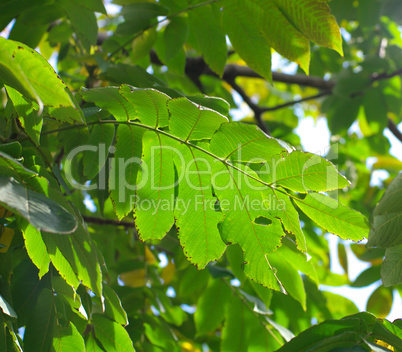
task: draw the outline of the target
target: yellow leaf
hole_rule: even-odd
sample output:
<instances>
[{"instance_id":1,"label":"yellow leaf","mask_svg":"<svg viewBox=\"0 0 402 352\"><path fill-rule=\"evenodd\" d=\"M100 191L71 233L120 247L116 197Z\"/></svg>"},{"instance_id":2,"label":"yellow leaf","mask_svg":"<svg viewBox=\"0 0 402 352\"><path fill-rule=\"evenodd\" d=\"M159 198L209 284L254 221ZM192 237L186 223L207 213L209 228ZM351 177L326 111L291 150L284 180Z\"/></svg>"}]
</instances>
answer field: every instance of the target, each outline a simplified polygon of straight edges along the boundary
<instances>
[{"instance_id":1,"label":"yellow leaf","mask_svg":"<svg viewBox=\"0 0 402 352\"><path fill-rule=\"evenodd\" d=\"M384 347L391 351L395 351L393 346L392 346L385 342L381 340L375 340L375 343L380 346Z\"/></svg>"},{"instance_id":2,"label":"yellow leaf","mask_svg":"<svg viewBox=\"0 0 402 352\"><path fill-rule=\"evenodd\" d=\"M142 287L145 286L146 280L146 274L145 269L139 269L131 271L120 274L120 278L124 283L127 286L134 288Z\"/></svg>"},{"instance_id":3,"label":"yellow leaf","mask_svg":"<svg viewBox=\"0 0 402 352\"><path fill-rule=\"evenodd\" d=\"M145 247L145 258L147 263L151 265L157 263L157 261L154 255L150 249L146 246Z\"/></svg>"},{"instance_id":4,"label":"yellow leaf","mask_svg":"<svg viewBox=\"0 0 402 352\"><path fill-rule=\"evenodd\" d=\"M8 250L14 235L14 230L8 227L4 227L0 237L0 244L6 247L0 248L0 253L6 253Z\"/></svg>"},{"instance_id":5,"label":"yellow leaf","mask_svg":"<svg viewBox=\"0 0 402 352\"><path fill-rule=\"evenodd\" d=\"M402 169L402 162L397 159L397 158L390 156L381 156L377 158L377 162L374 163L373 166L374 169L390 169L398 171Z\"/></svg>"},{"instance_id":6,"label":"yellow leaf","mask_svg":"<svg viewBox=\"0 0 402 352\"><path fill-rule=\"evenodd\" d=\"M181 348L182 352L201 352L201 350L200 349L195 347L194 345L189 342L184 342L181 344Z\"/></svg>"},{"instance_id":7,"label":"yellow leaf","mask_svg":"<svg viewBox=\"0 0 402 352\"><path fill-rule=\"evenodd\" d=\"M169 261L167 265L163 269L161 274L161 278L164 280L164 284L167 285L171 282L174 276L175 272L175 265L173 262Z\"/></svg>"}]
</instances>

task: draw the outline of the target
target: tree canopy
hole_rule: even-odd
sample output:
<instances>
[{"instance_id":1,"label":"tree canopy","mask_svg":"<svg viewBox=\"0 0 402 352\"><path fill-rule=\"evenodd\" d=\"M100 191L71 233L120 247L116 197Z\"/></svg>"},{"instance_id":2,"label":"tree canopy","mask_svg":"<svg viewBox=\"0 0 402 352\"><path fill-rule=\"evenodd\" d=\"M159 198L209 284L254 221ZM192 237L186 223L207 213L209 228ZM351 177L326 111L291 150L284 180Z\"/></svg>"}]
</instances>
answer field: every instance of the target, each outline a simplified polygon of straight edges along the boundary
<instances>
[{"instance_id":1,"label":"tree canopy","mask_svg":"<svg viewBox=\"0 0 402 352\"><path fill-rule=\"evenodd\" d=\"M48 0L44 1L8 0L0 4L0 155L0 351L225 351L402 351L402 319L388 321L394 295L402 295L402 156L390 153L391 143L402 143L402 134L397 125L402 122L402 5L396 0L152 0L148 1L126 0ZM331 135L329 146L319 154L303 151L298 128L306 117L326 121ZM376 284L363 313L348 298L328 291L324 287L365 287ZM352 255L368 267L355 279L351 279L348 261ZM333 262L338 260L344 271L343 275L333 271ZM335 257L328 240L338 238ZM374 182L373 176L380 169L386 176Z\"/></svg>"}]
</instances>

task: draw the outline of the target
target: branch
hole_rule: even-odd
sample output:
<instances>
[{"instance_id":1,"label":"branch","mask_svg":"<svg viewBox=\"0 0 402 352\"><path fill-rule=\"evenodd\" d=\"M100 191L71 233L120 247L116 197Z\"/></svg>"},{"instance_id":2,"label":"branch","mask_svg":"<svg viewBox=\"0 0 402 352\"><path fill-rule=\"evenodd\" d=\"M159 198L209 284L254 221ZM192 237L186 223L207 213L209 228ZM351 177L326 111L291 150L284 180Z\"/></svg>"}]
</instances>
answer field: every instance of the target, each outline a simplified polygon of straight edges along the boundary
<instances>
[{"instance_id":1,"label":"branch","mask_svg":"<svg viewBox=\"0 0 402 352\"><path fill-rule=\"evenodd\" d=\"M402 134L399 130L394 122L390 119L388 119L388 128L399 141L402 142Z\"/></svg>"},{"instance_id":2,"label":"branch","mask_svg":"<svg viewBox=\"0 0 402 352\"><path fill-rule=\"evenodd\" d=\"M332 94L332 90L325 90L315 95L309 96L296 100L295 100L282 104L271 107L265 107L261 108L261 111L264 112L273 111L290 106L306 101L312 100L315 99Z\"/></svg>"},{"instance_id":3,"label":"branch","mask_svg":"<svg viewBox=\"0 0 402 352\"><path fill-rule=\"evenodd\" d=\"M272 72L272 77L273 81L281 82L290 84L294 84L321 89L330 89L335 86L335 82L330 80L325 80L321 78L313 76L308 76L300 74L292 74L292 75L279 72ZM234 64L226 64L224 72L223 79L228 81L240 77L259 78L263 79L264 78L248 67ZM186 58L185 74L197 74L199 75L204 74L219 77L216 73L212 71L201 57L194 58ZM161 64L160 60L156 61L155 56L157 55L151 54L151 61L156 64Z\"/></svg>"},{"instance_id":4,"label":"branch","mask_svg":"<svg viewBox=\"0 0 402 352\"><path fill-rule=\"evenodd\" d=\"M123 226L126 228L135 228L135 226L134 222L121 221L109 219L103 219L95 217L87 216L83 216L84 221L90 223L101 225L108 225L119 226Z\"/></svg>"},{"instance_id":5,"label":"branch","mask_svg":"<svg viewBox=\"0 0 402 352\"><path fill-rule=\"evenodd\" d=\"M289 102L272 107L260 107L252 102L250 98L245 93L242 88L235 83L235 78L240 77L259 78L263 79L260 75L248 67L234 64L229 64L225 66L223 77L239 94L254 112L258 125L264 132L268 133L268 129L261 115L265 112L269 111L273 111L306 101L332 94L332 90L337 83L332 80L325 80L319 77L309 76L299 74L291 75L278 72L272 72L272 77L273 81L281 82L289 84L297 84L297 85L322 89L323 91L318 94ZM219 76L211 70L201 56L200 57L186 58L185 73L194 80L194 77L198 77L203 74L210 75L217 77ZM402 74L402 68L390 73L374 73L371 77L371 82L388 79ZM388 120L388 129L393 133L396 138L402 142L402 134L391 120ZM154 52L151 55L151 62L155 64L163 65Z\"/></svg>"},{"instance_id":6,"label":"branch","mask_svg":"<svg viewBox=\"0 0 402 352\"><path fill-rule=\"evenodd\" d=\"M335 82L322 79L318 77L302 75L303 74L294 74L292 75L279 72L272 72L272 80L274 81L286 83L291 84L296 84L302 86L306 86L321 89L329 89L335 87ZM243 66L232 64L226 65L223 78L226 79L235 78L239 76L245 77L256 78L262 78L261 76L247 66Z\"/></svg>"},{"instance_id":7,"label":"branch","mask_svg":"<svg viewBox=\"0 0 402 352\"><path fill-rule=\"evenodd\" d=\"M230 79L228 78L224 78L232 87L242 98L243 100L250 108L254 113L254 117L257 122L257 124L264 133L270 134L269 128L263 118L262 119L262 114L263 110L258 105L253 103L250 98L238 84L236 83L234 78Z\"/></svg>"}]
</instances>

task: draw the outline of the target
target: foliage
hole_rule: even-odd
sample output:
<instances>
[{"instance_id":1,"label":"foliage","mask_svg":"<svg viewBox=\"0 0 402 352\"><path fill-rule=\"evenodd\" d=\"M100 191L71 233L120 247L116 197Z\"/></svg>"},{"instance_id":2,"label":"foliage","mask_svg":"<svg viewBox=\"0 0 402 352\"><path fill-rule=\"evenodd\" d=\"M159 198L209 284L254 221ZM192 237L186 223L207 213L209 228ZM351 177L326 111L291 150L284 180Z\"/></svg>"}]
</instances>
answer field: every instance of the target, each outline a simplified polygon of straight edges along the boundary
<instances>
[{"instance_id":1,"label":"foliage","mask_svg":"<svg viewBox=\"0 0 402 352\"><path fill-rule=\"evenodd\" d=\"M8 39L0 38L0 83L3 87L0 126L0 298L1 316L0 343L2 351L234 351L367 351L402 350L402 326L399 318L392 323L384 319L392 307L394 288L400 292L401 278L401 162L389 153L390 145L383 133L386 126L402 142L397 125L401 120L401 35L396 14L402 7L394 1L248 0L208 0L113 1L119 6L116 14L106 14L113 8L100 0L35 2L12 0L0 5L0 28L14 21ZM296 129L304 114L327 119L333 142L324 156L303 152ZM359 312L349 299L323 290L318 285L363 287L383 279L366 303L368 312ZM327 233L339 236L338 256L346 274L332 273ZM351 283L348 276L348 250L370 266ZM297 63L302 71L290 75L270 70L279 53L284 57L282 69ZM252 113L241 121L235 121L236 91ZM389 176L382 186L370 183L374 169L388 170ZM368 156L377 158L372 170L366 162ZM368 238L368 247L358 241Z\"/></svg>"}]
</instances>

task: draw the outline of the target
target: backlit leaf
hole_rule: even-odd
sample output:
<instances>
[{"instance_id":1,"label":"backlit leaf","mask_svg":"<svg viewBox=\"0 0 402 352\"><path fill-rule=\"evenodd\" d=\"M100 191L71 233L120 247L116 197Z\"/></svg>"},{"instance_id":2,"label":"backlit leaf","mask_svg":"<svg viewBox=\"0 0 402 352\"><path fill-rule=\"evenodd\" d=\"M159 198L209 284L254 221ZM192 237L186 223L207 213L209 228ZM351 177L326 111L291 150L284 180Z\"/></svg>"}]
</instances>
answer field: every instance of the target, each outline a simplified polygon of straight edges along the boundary
<instances>
[{"instance_id":1,"label":"backlit leaf","mask_svg":"<svg viewBox=\"0 0 402 352\"><path fill-rule=\"evenodd\" d=\"M339 203L334 199L319 193L308 193L304 199L294 199L295 202L302 211L315 222L329 232L337 235L343 239L351 239L356 241L361 240L366 237L367 239L369 229L367 219L360 213L344 206Z\"/></svg>"},{"instance_id":2,"label":"backlit leaf","mask_svg":"<svg viewBox=\"0 0 402 352\"><path fill-rule=\"evenodd\" d=\"M142 240L151 239L162 239L170 229L174 222L174 195L175 181L173 161L173 153L174 147L167 138L151 131L145 133L143 137L143 151L141 168L138 173L137 182L137 190L135 198L134 216L139 234Z\"/></svg>"},{"instance_id":3,"label":"backlit leaf","mask_svg":"<svg viewBox=\"0 0 402 352\"><path fill-rule=\"evenodd\" d=\"M285 154L272 157L267 163L267 172L262 173L261 177L264 181L281 186L300 193L307 193L310 191L328 191L346 187L350 184L346 178L339 174L334 165L329 161L314 154L295 151L287 155Z\"/></svg>"},{"instance_id":4,"label":"backlit leaf","mask_svg":"<svg viewBox=\"0 0 402 352\"><path fill-rule=\"evenodd\" d=\"M47 61L38 53L24 44L5 39L1 37L0 42L2 49L0 55L0 82L12 87L24 95L24 96L37 102L41 112L44 105L53 108L53 112L60 112L68 111L69 117L62 121L70 123L77 122L82 122L81 112L72 95L62 80L57 75Z\"/></svg>"},{"instance_id":5,"label":"backlit leaf","mask_svg":"<svg viewBox=\"0 0 402 352\"><path fill-rule=\"evenodd\" d=\"M127 332L124 327L117 323L99 314L94 314L92 318L94 325L95 333L97 337L107 351L126 352L133 352L135 351L130 338Z\"/></svg>"},{"instance_id":6,"label":"backlit leaf","mask_svg":"<svg viewBox=\"0 0 402 352\"><path fill-rule=\"evenodd\" d=\"M227 247L222 240L218 228L218 224L223 218L223 214L215 209L216 197L212 196L211 178L210 174L211 170L212 158L197 150L191 148L182 144L175 155L175 163L179 179L179 191L174 211L180 242L183 248L185 254L189 261L193 263L200 269L204 268L208 262L219 259Z\"/></svg>"}]
</instances>

